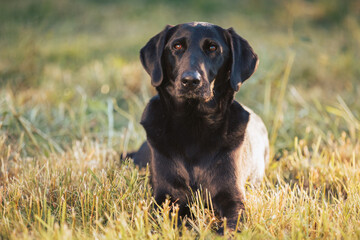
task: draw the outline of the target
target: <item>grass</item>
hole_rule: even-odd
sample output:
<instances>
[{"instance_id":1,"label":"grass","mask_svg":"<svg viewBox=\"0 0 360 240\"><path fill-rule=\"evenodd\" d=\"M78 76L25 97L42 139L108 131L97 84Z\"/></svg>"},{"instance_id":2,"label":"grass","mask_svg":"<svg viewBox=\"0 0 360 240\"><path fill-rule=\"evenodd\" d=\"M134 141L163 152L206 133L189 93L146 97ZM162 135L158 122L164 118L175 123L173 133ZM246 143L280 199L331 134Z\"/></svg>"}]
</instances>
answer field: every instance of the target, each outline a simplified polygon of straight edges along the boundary
<instances>
[{"instance_id":1,"label":"grass","mask_svg":"<svg viewBox=\"0 0 360 240\"><path fill-rule=\"evenodd\" d=\"M360 56L360 7L357 1L267 1L263 0L235 2L203 1L155 1L151 3L143 0L125 1L68 1L52 2L43 0L2 2L0 12L0 239L82 239L86 238L107 239L219 239L232 237L239 239L360 239L360 170L360 104L357 98L360 94L360 71L357 60ZM224 237L214 233L223 223L211 207L211 201L205 189L188 197L192 215L177 224L177 208L166 203L156 208L148 180L148 170L139 170L129 161L122 162L118 159L122 153L136 149L146 137L138 122L145 104L155 92L138 59L138 52L148 39L166 25L196 20L209 21L225 27L232 27L251 43L260 58L259 70L240 89L237 99L255 110L264 120L270 134L272 157L260 189L247 189L245 219L238 222L239 234L226 231Z\"/></svg>"}]
</instances>

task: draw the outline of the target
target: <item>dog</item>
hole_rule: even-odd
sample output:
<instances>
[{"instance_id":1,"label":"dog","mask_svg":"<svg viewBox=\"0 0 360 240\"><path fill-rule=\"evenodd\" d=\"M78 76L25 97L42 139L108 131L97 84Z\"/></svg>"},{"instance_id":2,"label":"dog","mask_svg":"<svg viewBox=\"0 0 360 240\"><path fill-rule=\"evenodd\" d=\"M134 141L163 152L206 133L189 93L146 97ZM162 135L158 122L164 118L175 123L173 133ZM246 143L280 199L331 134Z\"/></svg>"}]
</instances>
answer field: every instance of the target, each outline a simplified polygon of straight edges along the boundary
<instances>
[{"instance_id":1,"label":"dog","mask_svg":"<svg viewBox=\"0 0 360 240\"><path fill-rule=\"evenodd\" d=\"M233 28L225 29L213 24L202 22L193 22L173 26L167 25L165 29L150 39L140 52L140 58L143 66L151 78L151 83L159 93L149 101L142 115L141 123L146 132L147 140L133 156L134 163L142 167L149 163L151 182L156 202L160 204L168 198L179 206L179 216L189 215L188 199L194 191L200 188L205 189L211 194L213 205L220 216L227 218L228 228L235 229L239 213L244 207L246 181L257 186L262 179L269 157L269 144L267 130L260 117L248 108L234 100L235 93L239 91L241 84L254 73L258 65L258 58L249 43L235 32Z\"/></svg>"}]
</instances>

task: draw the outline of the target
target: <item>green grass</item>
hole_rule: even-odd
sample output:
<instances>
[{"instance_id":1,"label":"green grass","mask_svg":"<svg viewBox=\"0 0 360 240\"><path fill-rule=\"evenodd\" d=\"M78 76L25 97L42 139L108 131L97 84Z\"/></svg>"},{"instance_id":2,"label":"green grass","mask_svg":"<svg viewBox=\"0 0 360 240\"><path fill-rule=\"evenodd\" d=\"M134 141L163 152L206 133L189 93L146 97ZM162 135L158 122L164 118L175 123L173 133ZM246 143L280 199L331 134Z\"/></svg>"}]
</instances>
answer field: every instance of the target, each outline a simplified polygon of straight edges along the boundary
<instances>
[{"instance_id":1,"label":"green grass","mask_svg":"<svg viewBox=\"0 0 360 240\"><path fill-rule=\"evenodd\" d=\"M271 142L272 158L260 189L247 189L245 219L237 224L240 231L233 237L239 239L360 239L360 100L360 67L360 5L355 1L258 0L254 1L152 1L70 1L20 0L1 2L0 14L0 239L82 239L86 238L109 239L227 239L234 233L226 232L224 237L214 233L223 224L212 207L205 189L188 197L192 215L177 224L176 208L166 204L156 209L148 179L148 171L137 169L131 161L119 162L119 154L137 149L145 138L145 133L138 122L145 104L155 92L138 59L139 50L149 38L161 30L165 25L198 20L212 22L225 27L232 27L250 42L260 58L259 70L241 88L236 98L253 109L263 118L268 128Z\"/></svg>"}]
</instances>

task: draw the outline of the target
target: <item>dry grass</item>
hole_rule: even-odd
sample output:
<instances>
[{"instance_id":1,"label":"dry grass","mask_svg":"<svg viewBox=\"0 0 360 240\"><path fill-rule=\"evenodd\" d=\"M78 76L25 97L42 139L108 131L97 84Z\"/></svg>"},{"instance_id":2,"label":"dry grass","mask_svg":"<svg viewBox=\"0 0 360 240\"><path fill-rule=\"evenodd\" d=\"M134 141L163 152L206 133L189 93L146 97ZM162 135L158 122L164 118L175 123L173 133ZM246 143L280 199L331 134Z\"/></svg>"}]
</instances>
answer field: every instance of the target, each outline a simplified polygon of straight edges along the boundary
<instances>
[{"instance_id":1,"label":"dry grass","mask_svg":"<svg viewBox=\"0 0 360 240\"><path fill-rule=\"evenodd\" d=\"M0 226L2 238L39 238L52 239L87 238L162 239L191 239L195 238L206 239L218 237L214 232L221 223L212 209L205 209L204 202L211 206L208 199L203 199L196 192L190 204L194 216L177 225L177 208L171 208L166 202L158 211L155 207L148 181L148 171L140 173L130 162L119 163L117 154L102 144L85 139L81 142L75 142L72 148L62 154L52 154L48 157L42 156L30 158L22 158L15 147L4 145L6 139L2 137L0 145L0 150L2 162L0 196ZM360 144L352 144L345 135L336 142L330 141L325 143L320 139L311 145L302 140L295 142L295 149L277 162L272 163L267 172L267 178L259 189L248 189L246 205L245 220L239 223L240 234L235 234L235 238L316 239L356 239L360 237L360 205L359 198L360 188L358 184L360 177L358 164Z\"/></svg>"}]
</instances>

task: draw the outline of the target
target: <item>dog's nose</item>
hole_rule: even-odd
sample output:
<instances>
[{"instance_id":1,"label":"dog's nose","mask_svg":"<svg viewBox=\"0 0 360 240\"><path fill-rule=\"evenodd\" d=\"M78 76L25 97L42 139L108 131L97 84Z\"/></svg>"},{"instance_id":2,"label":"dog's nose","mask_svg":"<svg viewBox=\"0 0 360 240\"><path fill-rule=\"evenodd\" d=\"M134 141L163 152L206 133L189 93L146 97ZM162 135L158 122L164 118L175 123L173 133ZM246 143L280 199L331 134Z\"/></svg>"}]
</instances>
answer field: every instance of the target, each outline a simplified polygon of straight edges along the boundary
<instances>
[{"instance_id":1,"label":"dog's nose","mask_svg":"<svg viewBox=\"0 0 360 240\"><path fill-rule=\"evenodd\" d=\"M196 71L197 72L185 72L182 76L181 83L183 87L190 88L195 88L199 86L200 85L200 81L201 77L200 73Z\"/></svg>"}]
</instances>

